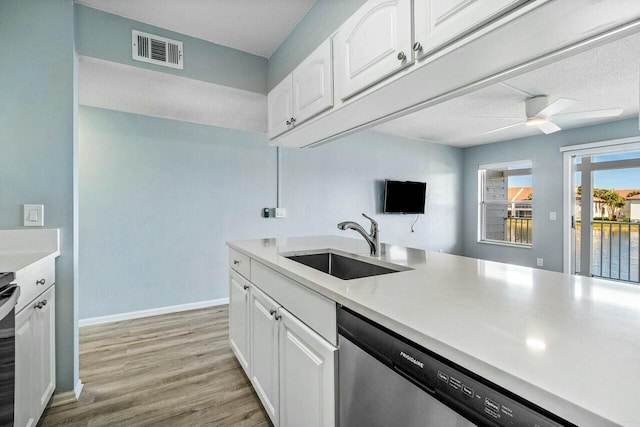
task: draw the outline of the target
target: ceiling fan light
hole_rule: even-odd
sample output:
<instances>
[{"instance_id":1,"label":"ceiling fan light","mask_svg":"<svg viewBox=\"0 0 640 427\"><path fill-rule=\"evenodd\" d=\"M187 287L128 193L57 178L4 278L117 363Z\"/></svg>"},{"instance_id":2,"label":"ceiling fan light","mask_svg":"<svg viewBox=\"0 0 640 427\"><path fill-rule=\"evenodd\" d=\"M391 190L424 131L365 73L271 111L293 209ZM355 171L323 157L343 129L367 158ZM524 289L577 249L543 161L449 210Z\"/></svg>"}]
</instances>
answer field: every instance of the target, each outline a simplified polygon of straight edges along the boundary
<instances>
[{"instance_id":1,"label":"ceiling fan light","mask_svg":"<svg viewBox=\"0 0 640 427\"><path fill-rule=\"evenodd\" d=\"M537 117L531 117L527 119L526 124L528 126L537 126L542 125L548 123L547 119L543 117L539 117L535 116Z\"/></svg>"}]
</instances>

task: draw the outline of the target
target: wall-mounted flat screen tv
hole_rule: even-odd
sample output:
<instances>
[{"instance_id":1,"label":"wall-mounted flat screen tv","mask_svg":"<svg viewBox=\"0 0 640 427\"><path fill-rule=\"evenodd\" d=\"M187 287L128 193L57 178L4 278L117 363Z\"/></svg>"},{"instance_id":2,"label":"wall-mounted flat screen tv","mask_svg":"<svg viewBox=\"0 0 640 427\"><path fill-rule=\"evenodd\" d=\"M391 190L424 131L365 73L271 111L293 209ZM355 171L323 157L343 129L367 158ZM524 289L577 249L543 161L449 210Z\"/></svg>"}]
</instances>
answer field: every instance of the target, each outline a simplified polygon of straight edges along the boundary
<instances>
[{"instance_id":1,"label":"wall-mounted flat screen tv","mask_svg":"<svg viewBox=\"0 0 640 427\"><path fill-rule=\"evenodd\" d=\"M420 214L424 214L425 208L426 182L401 181L387 180L385 182L384 209L384 213Z\"/></svg>"}]
</instances>

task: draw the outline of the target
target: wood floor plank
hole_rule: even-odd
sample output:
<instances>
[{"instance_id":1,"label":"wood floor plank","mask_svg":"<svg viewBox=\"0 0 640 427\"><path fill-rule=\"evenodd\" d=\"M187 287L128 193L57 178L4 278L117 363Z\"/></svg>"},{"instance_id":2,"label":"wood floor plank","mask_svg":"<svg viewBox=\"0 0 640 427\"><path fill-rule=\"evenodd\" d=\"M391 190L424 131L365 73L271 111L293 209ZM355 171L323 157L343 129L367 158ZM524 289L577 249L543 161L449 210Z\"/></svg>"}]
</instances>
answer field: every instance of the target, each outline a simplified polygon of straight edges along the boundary
<instances>
[{"instance_id":1,"label":"wood floor plank","mask_svg":"<svg viewBox=\"0 0 640 427\"><path fill-rule=\"evenodd\" d=\"M54 426L241 426L245 427L270 426L270 421L252 387L228 345L228 306L217 307L80 328L80 377L85 384L80 401L46 409L38 425L43 427Z\"/></svg>"}]
</instances>

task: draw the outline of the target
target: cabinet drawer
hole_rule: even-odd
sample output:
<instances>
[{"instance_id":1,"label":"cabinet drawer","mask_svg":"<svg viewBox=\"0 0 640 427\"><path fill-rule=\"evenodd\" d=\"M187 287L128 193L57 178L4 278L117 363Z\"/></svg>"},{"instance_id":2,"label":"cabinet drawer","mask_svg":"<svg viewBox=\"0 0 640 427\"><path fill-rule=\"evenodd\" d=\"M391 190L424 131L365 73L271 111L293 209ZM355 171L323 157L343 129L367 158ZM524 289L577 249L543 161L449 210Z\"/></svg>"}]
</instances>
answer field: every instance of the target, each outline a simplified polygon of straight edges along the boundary
<instances>
[{"instance_id":1,"label":"cabinet drawer","mask_svg":"<svg viewBox=\"0 0 640 427\"><path fill-rule=\"evenodd\" d=\"M251 264L251 277L254 284L325 339L334 345L337 345L336 303L299 283L292 280L270 268L254 260Z\"/></svg>"},{"instance_id":2,"label":"cabinet drawer","mask_svg":"<svg viewBox=\"0 0 640 427\"><path fill-rule=\"evenodd\" d=\"M40 261L21 271L16 273L16 278L15 282L20 286L20 294L16 308L16 313L20 312L24 307L32 301L39 295L50 287L55 281L55 258L49 258Z\"/></svg>"},{"instance_id":3,"label":"cabinet drawer","mask_svg":"<svg viewBox=\"0 0 640 427\"><path fill-rule=\"evenodd\" d=\"M246 278L250 280L251 279L250 272L250 258L247 256L233 249L229 248L229 267L231 268Z\"/></svg>"}]
</instances>

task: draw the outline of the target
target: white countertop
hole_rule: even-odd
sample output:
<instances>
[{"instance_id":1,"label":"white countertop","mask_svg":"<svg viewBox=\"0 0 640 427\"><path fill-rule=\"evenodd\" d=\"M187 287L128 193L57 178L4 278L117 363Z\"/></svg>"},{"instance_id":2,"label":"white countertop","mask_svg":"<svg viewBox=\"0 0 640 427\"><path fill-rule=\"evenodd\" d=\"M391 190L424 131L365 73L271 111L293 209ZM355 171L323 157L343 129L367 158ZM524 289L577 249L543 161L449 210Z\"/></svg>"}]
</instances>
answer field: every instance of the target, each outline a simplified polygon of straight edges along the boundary
<instances>
[{"instance_id":1,"label":"white countertop","mask_svg":"<svg viewBox=\"0 0 640 427\"><path fill-rule=\"evenodd\" d=\"M388 328L579 426L605 426L609 425L640 426L640 286L623 284L524 267L383 244L380 260L410 267L414 270L373 277L343 281L283 257L277 254L320 249L336 249L368 257L369 247L363 240L332 236L228 241L229 246Z\"/></svg>"},{"instance_id":2,"label":"white countertop","mask_svg":"<svg viewBox=\"0 0 640 427\"><path fill-rule=\"evenodd\" d=\"M13 272L18 274L31 265L48 257L56 257L60 255L59 244L59 229L39 229L24 229L0 230L0 272Z\"/></svg>"}]
</instances>

